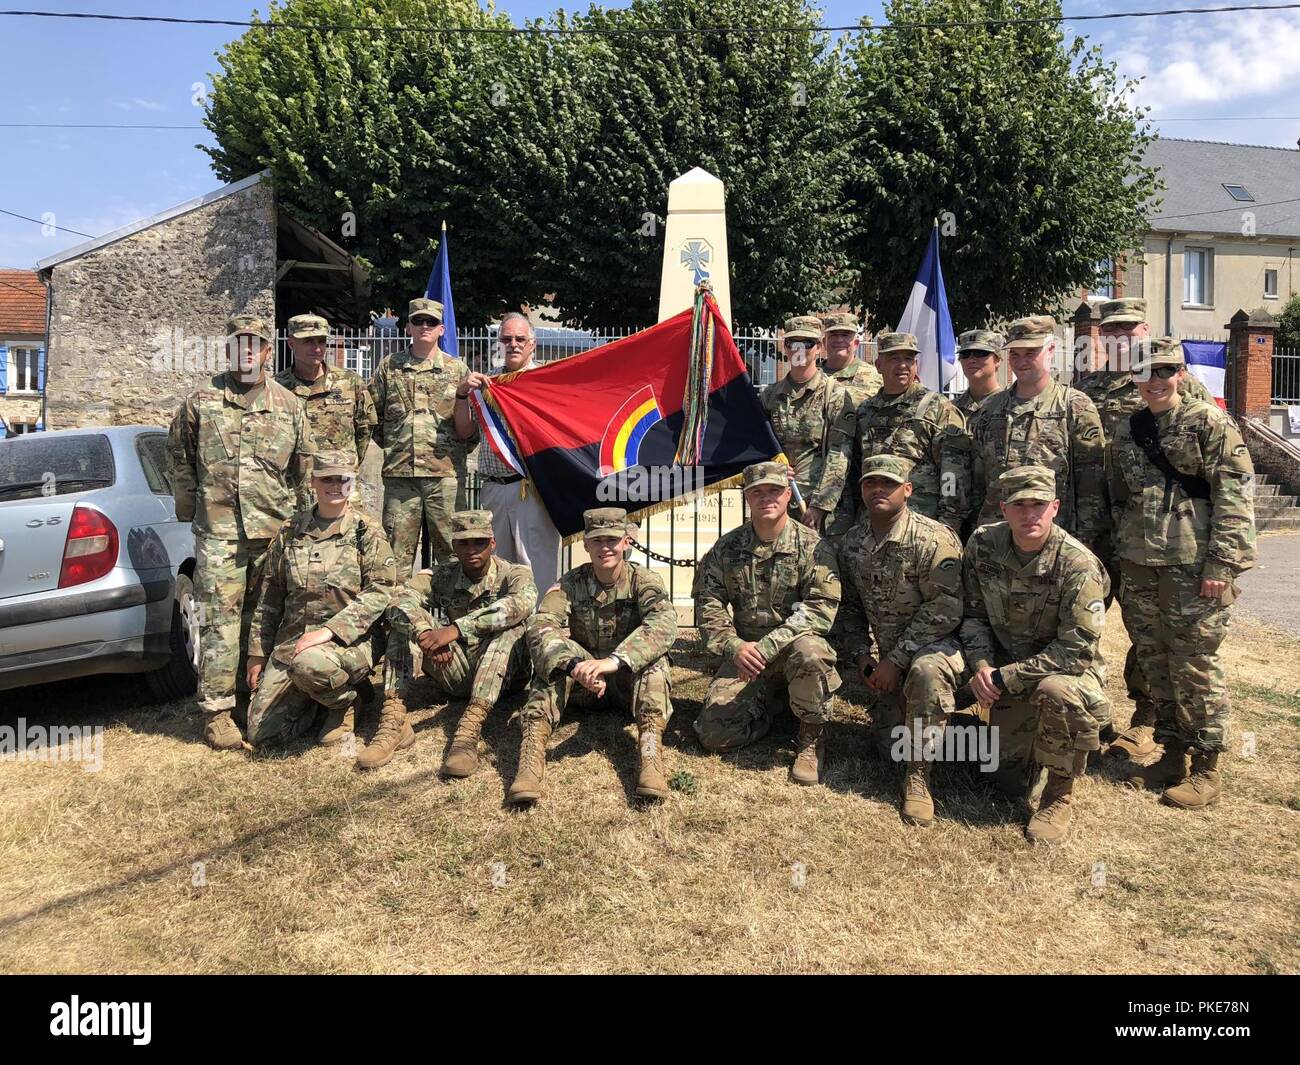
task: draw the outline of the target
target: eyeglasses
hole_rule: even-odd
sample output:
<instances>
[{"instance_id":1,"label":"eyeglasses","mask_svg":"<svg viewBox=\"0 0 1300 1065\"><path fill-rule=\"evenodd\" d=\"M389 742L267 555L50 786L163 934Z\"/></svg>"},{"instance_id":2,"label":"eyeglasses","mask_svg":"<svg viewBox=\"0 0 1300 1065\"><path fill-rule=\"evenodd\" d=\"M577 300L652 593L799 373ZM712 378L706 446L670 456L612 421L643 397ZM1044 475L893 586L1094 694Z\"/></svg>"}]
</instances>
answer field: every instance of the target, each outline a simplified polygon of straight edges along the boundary
<instances>
[{"instance_id":1,"label":"eyeglasses","mask_svg":"<svg viewBox=\"0 0 1300 1065\"><path fill-rule=\"evenodd\" d=\"M959 356L960 360L977 359L981 360L993 356L993 352L972 349L961 352Z\"/></svg>"},{"instance_id":2,"label":"eyeglasses","mask_svg":"<svg viewBox=\"0 0 1300 1065\"><path fill-rule=\"evenodd\" d=\"M1152 377L1167 380L1173 378L1182 368L1178 366L1165 365L1151 368L1150 373Z\"/></svg>"},{"instance_id":3,"label":"eyeglasses","mask_svg":"<svg viewBox=\"0 0 1300 1065\"><path fill-rule=\"evenodd\" d=\"M437 319L426 317L414 317L409 320L411 325L417 327L435 327L441 323Z\"/></svg>"},{"instance_id":4,"label":"eyeglasses","mask_svg":"<svg viewBox=\"0 0 1300 1065\"><path fill-rule=\"evenodd\" d=\"M507 336L503 335L499 337L499 342L504 346L518 345L523 346L527 344L532 338L525 336Z\"/></svg>"}]
</instances>

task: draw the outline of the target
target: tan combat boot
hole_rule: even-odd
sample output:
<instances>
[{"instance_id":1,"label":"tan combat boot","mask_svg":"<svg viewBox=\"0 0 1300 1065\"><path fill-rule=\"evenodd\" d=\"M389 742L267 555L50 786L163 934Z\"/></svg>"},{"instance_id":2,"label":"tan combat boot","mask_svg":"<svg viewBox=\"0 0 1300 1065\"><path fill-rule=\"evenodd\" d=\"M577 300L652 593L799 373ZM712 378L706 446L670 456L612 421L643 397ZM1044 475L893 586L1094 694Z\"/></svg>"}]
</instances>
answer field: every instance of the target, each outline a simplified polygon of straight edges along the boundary
<instances>
[{"instance_id":1,"label":"tan combat boot","mask_svg":"<svg viewBox=\"0 0 1300 1065\"><path fill-rule=\"evenodd\" d=\"M332 746L342 743L346 736L354 732L355 722L354 705L350 703L347 707L340 709L328 709L325 720L318 736L318 744L324 746Z\"/></svg>"},{"instance_id":2,"label":"tan combat boot","mask_svg":"<svg viewBox=\"0 0 1300 1065\"><path fill-rule=\"evenodd\" d=\"M797 784L808 786L819 784L824 758L824 722L801 720L796 744L797 754L790 771L790 779Z\"/></svg>"},{"instance_id":3,"label":"tan combat boot","mask_svg":"<svg viewBox=\"0 0 1300 1065\"><path fill-rule=\"evenodd\" d=\"M902 818L907 824L923 827L931 825L934 820L934 806L929 787L931 764L924 761L912 761L907 763L902 792L902 800L900 811Z\"/></svg>"},{"instance_id":4,"label":"tan combat boot","mask_svg":"<svg viewBox=\"0 0 1300 1065\"><path fill-rule=\"evenodd\" d=\"M381 708L378 724L370 741L356 759L356 768L364 770L382 767L391 761L397 750L406 749L415 743L415 735L407 717L405 703L399 693L389 693Z\"/></svg>"},{"instance_id":5,"label":"tan combat boot","mask_svg":"<svg viewBox=\"0 0 1300 1065\"><path fill-rule=\"evenodd\" d=\"M464 778L473 774L479 766L478 747L482 726L491 709L490 704L477 700L470 700L462 714L440 770L443 777Z\"/></svg>"},{"instance_id":6,"label":"tan combat boot","mask_svg":"<svg viewBox=\"0 0 1300 1065\"><path fill-rule=\"evenodd\" d=\"M1179 782L1165 790L1161 798L1164 803L1182 809L1200 809L1216 801L1222 793L1221 780L1217 765L1219 753L1197 749L1191 755L1191 773Z\"/></svg>"},{"instance_id":7,"label":"tan combat boot","mask_svg":"<svg viewBox=\"0 0 1300 1065\"><path fill-rule=\"evenodd\" d=\"M1135 768L1126 780L1129 786L1139 789L1149 788L1159 790L1182 781L1187 775L1187 761L1188 751L1186 743L1176 740L1171 740L1165 743L1160 759L1149 766Z\"/></svg>"},{"instance_id":8,"label":"tan combat boot","mask_svg":"<svg viewBox=\"0 0 1300 1065\"><path fill-rule=\"evenodd\" d=\"M540 800L545 773L546 745L551 733L551 724L545 717L530 717L523 720L518 770L506 797L507 802L513 804L531 803Z\"/></svg>"},{"instance_id":9,"label":"tan combat boot","mask_svg":"<svg viewBox=\"0 0 1300 1065\"><path fill-rule=\"evenodd\" d=\"M210 747L216 750L241 749L244 745L243 737L229 710L205 715L204 726L204 738Z\"/></svg>"},{"instance_id":10,"label":"tan combat boot","mask_svg":"<svg viewBox=\"0 0 1300 1065\"><path fill-rule=\"evenodd\" d=\"M1073 789L1076 781L1086 769L1088 752L1076 752L1074 758L1074 773L1067 773L1054 769L1049 769L1037 812L1030 819L1026 828L1026 835L1030 842L1037 843L1059 844L1066 838L1072 818L1071 802Z\"/></svg>"},{"instance_id":11,"label":"tan combat boot","mask_svg":"<svg viewBox=\"0 0 1300 1065\"><path fill-rule=\"evenodd\" d=\"M638 777L635 794L640 798L663 799L668 798L670 789L663 769L662 758L662 742L663 722L656 716L647 716L638 724L639 742Z\"/></svg>"}]
</instances>

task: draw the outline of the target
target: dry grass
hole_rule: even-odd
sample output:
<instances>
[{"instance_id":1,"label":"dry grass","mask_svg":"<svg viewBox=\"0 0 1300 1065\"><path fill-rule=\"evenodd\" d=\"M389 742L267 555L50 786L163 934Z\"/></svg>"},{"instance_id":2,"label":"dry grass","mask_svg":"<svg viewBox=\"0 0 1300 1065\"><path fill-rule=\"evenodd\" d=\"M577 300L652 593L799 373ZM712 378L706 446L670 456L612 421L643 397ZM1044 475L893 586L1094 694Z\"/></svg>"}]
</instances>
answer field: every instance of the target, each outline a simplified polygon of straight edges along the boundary
<instances>
[{"instance_id":1,"label":"dry grass","mask_svg":"<svg viewBox=\"0 0 1300 1065\"><path fill-rule=\"evenodd\" d=\"M1 764L6 816L0 829L0 970L9 972L822 971L939 972L1295 972L1300 969L1300 861L1297 857L1300 758L1300 645L1238 615L1226 654L1236 701L1236 730L1256 732L1258 755L1227 761L1228 799L1200 816L1177 812L1120 785L1108 762L1088 774L1071 839L1059 850L1030 849L1021 837L1024 812L953 769L937 775L940 821L929 831L909 829L897 818L894 773L868 758L859 708L846 702L830 736L827 786L802 790L785 781L793 743L788 731L726 760L701 752L690 729L705 683L681 655L669 743L669 770L687 773L696 786L649 810L630 804L634 754L631 730L611 713L567 720L551 742L547 802L521 815L500 805L515 766L517 729L502 713L487 729L493 761L467 782L444 784L435 775L448 732L448 714L439 707L418 714L418 743L377 774L359 775L339 753L301 746L273 756L217 755L201 745L188 707L132 705L133 682L118 679L11 694L0 721L107 724L102 772L88 773L71 764ZM1124 632L1113 614L1106 644L1111 662L1123 661ZM206 863L206 887L192 886L192 863ZM806 867L806 884L794 887L793 863ZM504 863L504 885L493 886L494 863ZM1093 886L1095 863L1105 863L1104 884Z\"/></svg>"}]
</instances>

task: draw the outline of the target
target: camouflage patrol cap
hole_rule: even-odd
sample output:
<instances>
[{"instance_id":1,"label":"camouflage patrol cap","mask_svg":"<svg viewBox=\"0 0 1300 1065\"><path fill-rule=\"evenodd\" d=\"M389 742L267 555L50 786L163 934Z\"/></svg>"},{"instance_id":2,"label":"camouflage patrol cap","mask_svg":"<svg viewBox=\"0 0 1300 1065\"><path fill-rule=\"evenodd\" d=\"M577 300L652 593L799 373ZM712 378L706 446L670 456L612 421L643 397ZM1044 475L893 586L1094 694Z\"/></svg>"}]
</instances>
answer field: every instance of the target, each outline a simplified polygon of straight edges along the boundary
<instances>
[{"instance_id":1,"label":"camouflage patrol cap","mask_svg":"<svg viewBox=\"0 0 1300 1065\"><path fill-rule=\"evenodd\" d=\"M1170 337L1146 338L1133 345L1131 371L1136 374L1148 373L1154 367L1171 366L1181 368L1185 366L1185 356L1180 342Z\"/></svg>"},{"instance_id":2,"label":"camouflage patrol cap","mask_svg":"<svg viewBox=\"0 0 1300 1065\"><path fill-rule=\"evenodd\" d=\"M1146 321L1146 301L1142 298L1121 298L1104 302L1101 306L1101 325L1138 324Z\"/></svg>"},{"instance_id":3,"label":"camouflage patrol cap","mask_svg":"<svg viewBox=\"0 0 1300 1065\"><path fill-rule=\"evenodd\" d=\"M1056 319L1049 315L1037 315L1020 318L1012 322L1007 331L1005 347L1009 348L1035 348L1043 346L1054 334Z\"/></svg>"},{"instance_id":4,"label":"camouflage patrol cap","mask_svg":"<svg viewBox=\"0 0 1300 1065\"><path fill-rule=\"evenodd\" d=\"M408 307L408 319L418 315L426 315L436 318L441 324L444 314L444 308L442 303L425 297L420 297L410 300Z\"/></svg>"},{"instance_id":5,"label":"camouflage patrol cap","mask_svg":"<svg viewBox=\"0 0 1300 1065\"><path fill-rule=\"evenodd\" d=\"M451 541L473 539L487 539L493 537L492 516L491 510L481 509L475 509L454 512L451 517Z\"/></svg>"},{"instance_id":6,"label":"camouflage patrol cap","mask_svg":"<svg viewBox=\"0 0 1300 1065\"><path fill-rule=\"evenodd\" d=\"M851 332L856 334L860 328L859 322L856 316L850 312L843 312L830 314L822 318L824 332Z\"/></svg>"},{"instance_id":7,"label":"camouflage patrol cap","mask_svg":"<svg viewBox=\"0 0 1300 1065\"><path fill-rule=\"evenodd\" d=\"M783 463L774 461L767 461L750 465L744 469L742 476L743 488L744 492L762 485L774 485L784 488L788 488L790 483L789 467Z\"/></svg>"},{"instance_id":8,"label":"camouflage patrol cap","mask_svg":"<svg viewBox=\"0 0 1300 1065\"><path fill-rule=\"evenodd\" d=\"M1006 341L1003 335L995 331L983 329L972 329L961 334L958 338L958 352L977 351L988 352L999 355Z\"/></svg>"},{"instance_id":9,"label":"camouflage patrol cap","mask_svg":"<svg viewBox=\"0 0 1300 1065\"><path fill-rule=\"evenodd\" d=\"M901 484L909 482L913 465L912 461L900 455L886 454L877 454L868 457L862 462L860 482L869 477L880 477Z\"/></svg>"},{"instance_id":10,"label":"camouflage patrol cap","mask_svg":"<svg viewBox=\"0 0 1300 1065\"><path fill-rule=\"evenodd\" d=\"M316 453L313 460L312 475L316 477L330 477L337 476L356 477L356 457L354 453L338 450L328 450Z\"/></svg>"},{"instance_id":11,"label":"camouflage patrol cap","mask_svg":"<svg viewBox=\"0 0 1300 1065\"><path fill-rule=\"evenodd\" d=\"M821 319L810 315L792 317L786 320L783 331L785 339L790 340L806 339L820 341L823 337L823 328Z\"/></svg>"},{"instance_id":12,"label":"camouflage patrol cap","mask_svg":"<svg viewBox=\"0 0 1300 1065\"><path fill-rule=\"evenodd\" d=\"M286 324L290 338L299 339L311 337L329 337L329 325L326 319L318 315L310 314L304 314L291 317Z\"/></svg>"},{"instance_id":13,"label":"camouflage patrol cap","mask_svg":"<svg viewBox=\"0 0 1300 1065\"><path fill-rule=\"evenodd\" d=\"M246 315L239 315L231 318L227 321L226 332L228 337L238 335L253 335L269 342L274 340L274 328L264 319Z\"/></svg>"},{"instance_id":14,"label":"camouflage patrol cap","mask_svg":"<svg viewBox=\"0 0 1300 1065\"><path fill-rule=\"evenodd\" d=\"M1051 469L1038 465L1027 465L1013 468L1003 473L998 479L998 490L1003 500L1009 503L1021 501L1051 502L1057 498L1056 477Z\"/></svg>"},{"instance_id":15,"label":"camouflage patrol cap","mask_svg":"<svg viewBox=\"0 0 1300 1065\"><path fill-rule=\"evenodd\" d=\"M877 355L883 355L899 351L909 351L913 353L919 353L919 346L916 336L910 333L898 332L887 332L877 335Z\"/></svg>"},{"instance_id":16,"label":"camouflage patrol cap","mask_svg":"<svg viewBox=\"0 0 1300 1065\"><path fill-rule=\"evenodd\" d=\"M587 510L583 513L584 527L583 540L601 537L614 537L621 538L631 531L626 510L621 508L606 507Z\"/></svg>"}]
</instances>

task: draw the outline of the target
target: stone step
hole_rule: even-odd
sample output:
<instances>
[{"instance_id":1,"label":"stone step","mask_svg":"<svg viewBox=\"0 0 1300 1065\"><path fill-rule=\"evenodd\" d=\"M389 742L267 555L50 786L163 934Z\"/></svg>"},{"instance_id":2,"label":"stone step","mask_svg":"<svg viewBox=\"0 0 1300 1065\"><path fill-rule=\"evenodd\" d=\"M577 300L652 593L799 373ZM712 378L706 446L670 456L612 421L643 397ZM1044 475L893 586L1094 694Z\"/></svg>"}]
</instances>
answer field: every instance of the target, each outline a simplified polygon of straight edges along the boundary
<instances>
[{"instance_id":1,"label":"stone step","mask_svg":"<svg viewBox=\"0 0 1300 1065\"><path fill-rule=\"evenodd\" d=\"M1275 483L1262 483L1257 479L1255 488L1256 498L1279 495L1281 486Z\"/></svg>"},{"instance_id":2,"label":"stone step","mask_svg":"<svg viewBox=\"0 0 1300 1065\"><path fill-rule=\"evenodd\" d=\"M1272 513L1289 510L1295 508L1297 496L1275 496L1257 497L1254 502L1256 513Z\"/></svg>"},{"instance_id":3,"label":"stone step","mask_svg":"<svg viewBox=\"0 0 1300 1065\"><path fill-rule=\"evenodd\" d=\"M1256 531L1261 533L1278 531L1295 532L1300 532L1300 511L1295 512L1288 511L1277 514L1262 515L1256 518Z\"/></svg>"}]
</instances>

